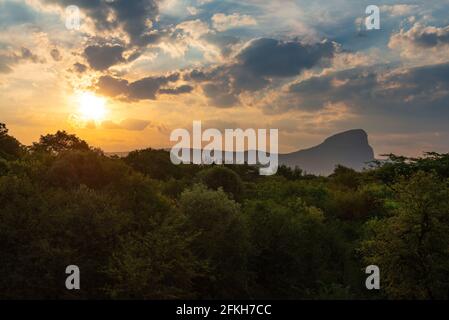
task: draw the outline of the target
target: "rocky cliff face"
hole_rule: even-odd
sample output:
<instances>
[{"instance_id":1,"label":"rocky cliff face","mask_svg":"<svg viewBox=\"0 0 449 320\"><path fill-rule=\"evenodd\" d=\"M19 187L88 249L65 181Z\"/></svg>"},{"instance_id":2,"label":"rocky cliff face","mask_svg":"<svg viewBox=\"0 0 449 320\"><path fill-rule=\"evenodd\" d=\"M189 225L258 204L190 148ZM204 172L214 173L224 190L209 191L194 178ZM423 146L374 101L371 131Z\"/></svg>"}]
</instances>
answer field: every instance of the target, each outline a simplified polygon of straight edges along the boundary
<instances>
[{"instance_id":1,"label":"rocky cliff face","mask_svg":"<svg viewBox=\"0 0 449 320\"><path fill-rule=\"evenodd\" d=\"M332 173L336 165L342 165L359 171L366 167L367 163L374 160L374 152L368 141L368 134L363 130L357 129L340 133L327 138L323 143L314 147L288 154L283 154L279 155L279 164L283 164L292 167L298 166L305 171L312 174L327 175Z\"/></svg>"}]
</instances>

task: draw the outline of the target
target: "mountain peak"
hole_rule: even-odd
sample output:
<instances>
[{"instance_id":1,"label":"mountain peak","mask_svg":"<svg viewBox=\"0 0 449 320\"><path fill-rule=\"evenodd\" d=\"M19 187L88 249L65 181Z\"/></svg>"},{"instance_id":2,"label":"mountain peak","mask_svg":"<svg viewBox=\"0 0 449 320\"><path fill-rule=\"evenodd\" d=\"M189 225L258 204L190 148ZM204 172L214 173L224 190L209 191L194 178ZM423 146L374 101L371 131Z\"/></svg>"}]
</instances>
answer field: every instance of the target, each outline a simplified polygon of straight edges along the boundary
<instances>
[{"instance_id":1,"label":"mountain peak","mask_svg":"<svg viewBox=\"0 0 449 320\"><path fill-rule=\"evenodd\" d=\"M368 144L368 135L365 130L361 129L353 129L351 130L346 131L339 133L338 133L325 139L323 143L327 144L329 143L336 144L334 143L341 144Z\"/></svg>"},{"instance_id":2,"label":"mountain peak","mask_svg":"<svg viewBox=\"0 0 449 320\"><path fill-rule=\"evenodd\" d=\"M323 143L311 148L280 156L280 163L292 167L297 166L309 173L324 175L328 175L332 173L334 169L337 165L341 165L358 170L362 170L370 162L374 160L374 152L368 141L368 134L362 129L353 129L333 135L325 139Z\"/></svg>"}]
</instances>

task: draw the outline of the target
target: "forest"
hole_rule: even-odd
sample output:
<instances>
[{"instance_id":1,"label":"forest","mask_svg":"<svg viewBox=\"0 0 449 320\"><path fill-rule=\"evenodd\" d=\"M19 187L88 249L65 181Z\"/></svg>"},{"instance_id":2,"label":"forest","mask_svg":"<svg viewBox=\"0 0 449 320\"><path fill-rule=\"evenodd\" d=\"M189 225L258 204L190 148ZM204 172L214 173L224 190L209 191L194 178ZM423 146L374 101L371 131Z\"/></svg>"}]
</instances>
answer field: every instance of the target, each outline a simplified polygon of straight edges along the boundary
<instances>
[{"instance_id":1,"label":"forest","mask_svg":"<svg viewBox=\"0 0 449 320\"><path fill-rule=\"evenodd\" d=\"M126 157L109 156L76 136L63 131L45 135L30 146L25 146L12 136L4 123L0 126L0 299L419 299L449 299L449 154L426 153L416 159L389 154L387 160L372 162L368 170L358 172L338 165L329 177L308 175L299 168L280 167L276 175L260 177L257 166L239 165L220 166L172 165L168 151L148 149L130 152ZM81 290L67 290L64 284L67 265L78 265L81 273ZM380 290L367 290L365 268L376 264L380 269Z\"/></svg>"}]
</instances>

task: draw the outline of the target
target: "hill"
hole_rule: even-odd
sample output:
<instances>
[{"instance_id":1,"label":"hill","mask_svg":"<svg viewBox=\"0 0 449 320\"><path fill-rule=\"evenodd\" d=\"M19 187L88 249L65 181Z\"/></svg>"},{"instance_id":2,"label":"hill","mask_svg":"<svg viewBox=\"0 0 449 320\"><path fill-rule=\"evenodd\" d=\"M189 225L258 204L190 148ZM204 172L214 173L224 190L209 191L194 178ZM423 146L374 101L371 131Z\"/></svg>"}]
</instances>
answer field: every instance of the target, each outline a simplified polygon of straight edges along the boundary
<instances>
[{"instance_id":1,"label":"hill","mask_svg":"<svg viewBox=\"0 0 449 320\"><path fill-rule=\"evenodd\" d=\"M359 129L355 129L336 134L328 138L322 143L311 148L287 154L279 154L279 163L294 168L296 165L308 173L314 174L327 175L332 173L336 165L342 165L359 171L366 167L367 163L374 160L374 153L373 148L369 145L367 133L363 130Z\"/></svg>"}]
</instances>

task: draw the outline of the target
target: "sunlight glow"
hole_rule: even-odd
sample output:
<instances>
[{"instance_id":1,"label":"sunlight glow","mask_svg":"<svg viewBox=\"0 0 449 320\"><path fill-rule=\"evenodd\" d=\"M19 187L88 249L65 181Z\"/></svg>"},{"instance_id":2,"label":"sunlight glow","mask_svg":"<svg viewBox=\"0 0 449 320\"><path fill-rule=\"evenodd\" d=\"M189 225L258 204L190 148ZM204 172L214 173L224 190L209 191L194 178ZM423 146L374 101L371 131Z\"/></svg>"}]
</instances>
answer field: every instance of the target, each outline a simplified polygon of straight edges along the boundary
<instances>
[{"instance_id":1,"label":"sunlight glow","mask_svg":"<svg viewBox=\"0 0 449 320\"><path fill-rule=\"evenodd\" d=\"M107 110L105 106L106 102L104 98L98 97L90 92L84 92L80 94L78 99L80 115L86 120L100 121L104 120Z\"/></svg>"}]
</instances>

